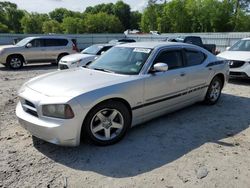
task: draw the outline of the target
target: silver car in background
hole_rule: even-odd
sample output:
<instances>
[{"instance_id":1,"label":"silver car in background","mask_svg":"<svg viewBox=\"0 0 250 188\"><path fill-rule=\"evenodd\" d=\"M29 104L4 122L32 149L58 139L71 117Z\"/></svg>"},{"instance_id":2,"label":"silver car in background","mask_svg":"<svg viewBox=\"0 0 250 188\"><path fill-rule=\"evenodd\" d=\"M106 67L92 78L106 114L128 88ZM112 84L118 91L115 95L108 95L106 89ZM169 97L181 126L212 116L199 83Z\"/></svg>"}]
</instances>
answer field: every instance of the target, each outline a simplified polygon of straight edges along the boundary
<instances>
[{"instance_id":1,"label":"silver car in background","mask_svg":"<svg viewBox=\"0 0 250 188\"><path fill-rule=\"evenodd\" d=\"M227 62L219 59L208 51L197 46L181 43L155 42L147 42L145 43L133 43L118 45L112 48L86 67L50 73L34 78L24 84L19 91L20 101L16 108L16 114L21 125L33 135L47 141L55 144L73 146L79 145L81 137L85 137L94 143L100 145L106 145L113 144L122 139L130 127L144 122L156 117L176 110L195 103L201 101L211 105L216 103L220 97L222 88L228 80L229 68Z\"/></svg>"},{"instance_id":2,"label":"silver car in background","mask_svg":"<svg viewBox=\"0 0 250 188\"><path fill-rule=\"evenodd\" d=\"M61 59L58 66L58 69L61 70L73 68L84 66L87 64L91 63L94 60L99 56L115 45L113 44L95 44L85 49L80 53L69 55L66 56Z\"/></svg>"},{"instance_id":3,"label":"silver car in background","mask_svg":"<svg viewBox=\"0 0 250 188\"><path fill-rule=\"evenodd\" d=\"M54 36L40 36L36 37L29 37L25 38L14 45L6 45L0 46L0 63L13 69L18 69L22 68L23 64L36 63L44 63L49 62L54 63L58 63L63 56L75 53L77 52L77 48L75 43L70 39L64 37Z\"/></svg>"}]
</instances>

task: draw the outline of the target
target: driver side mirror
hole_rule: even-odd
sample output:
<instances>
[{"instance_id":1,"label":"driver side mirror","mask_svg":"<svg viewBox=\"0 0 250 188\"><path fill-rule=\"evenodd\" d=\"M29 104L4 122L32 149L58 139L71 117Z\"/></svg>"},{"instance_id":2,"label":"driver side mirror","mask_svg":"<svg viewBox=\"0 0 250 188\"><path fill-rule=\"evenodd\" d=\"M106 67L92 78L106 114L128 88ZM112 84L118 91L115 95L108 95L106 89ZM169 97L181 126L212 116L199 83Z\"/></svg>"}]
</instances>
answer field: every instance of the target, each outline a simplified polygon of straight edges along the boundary
<instances>
[{"instance_id":1,"label":"driver side mirror","mask_svg":"<svg viewBox=\"0 0 250 188\"><path fill-rule=\"evenodd\" d=\"M168 69L168 65L166 63L162 63L160 62L155 64L154 65L152 71L155 72L166 72Z\"/></svg>"},{"instance_id":2,"label":"driver side mirror","mask_svg":"<svg viewBox=\"0 0 250 188\"><path fill-rule=\"evenodd\" d=\"M32 46L31 42L30 44L29 42L27 45L26 43L26 48L31 48Z\"/></svg>"}]
</instances>

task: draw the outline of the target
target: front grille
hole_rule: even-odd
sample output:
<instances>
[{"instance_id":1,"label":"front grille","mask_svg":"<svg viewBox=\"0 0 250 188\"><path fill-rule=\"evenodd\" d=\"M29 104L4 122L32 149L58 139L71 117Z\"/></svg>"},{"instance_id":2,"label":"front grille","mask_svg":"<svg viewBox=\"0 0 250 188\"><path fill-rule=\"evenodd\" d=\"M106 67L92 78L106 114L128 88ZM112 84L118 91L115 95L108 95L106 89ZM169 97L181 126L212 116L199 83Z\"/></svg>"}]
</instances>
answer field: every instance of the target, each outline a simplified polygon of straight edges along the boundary
<instances>
[{"instance_id":1,"label":"front grille","mask_svg":"<svg viewBox=\"0 0 250 188\"><path fill-rule=\"evenodd\" d=\"M246 73L242 72L234 72L230 71L230 76L235 77L244 78L248 78L248 75Z\"/></svg>"},{"instance_id":2,"label":"front grille","mask_svg":"<svg viewBox=\"0 0 250 188\"><path fill-rule=\"evenodd\" d=\"M229 63L230 68L238 68L244 65L245 63L245 61L240 61L230 60Z\"/></svg>"},{"instance_id":3,"label":"front grille","mask_svg":"<svg viewBox=\"0 0 250 188\"><path fill-rule=\"evenodd\" d=\"M59 68L60 70L69 69L67 65L59 64Z\"/></svg>"},{"instance_id":4,"label":"front grille","mask_svg":"<svg viewBox=\"0 0 250 188\"><path fill-rule=\"evenodd\" d=\"M26 112L34 116L38 117L37 110L34 104L31 102L27 100L23 100L22 105L23 108L25 112Z\"/></svg>"}]
</instances>

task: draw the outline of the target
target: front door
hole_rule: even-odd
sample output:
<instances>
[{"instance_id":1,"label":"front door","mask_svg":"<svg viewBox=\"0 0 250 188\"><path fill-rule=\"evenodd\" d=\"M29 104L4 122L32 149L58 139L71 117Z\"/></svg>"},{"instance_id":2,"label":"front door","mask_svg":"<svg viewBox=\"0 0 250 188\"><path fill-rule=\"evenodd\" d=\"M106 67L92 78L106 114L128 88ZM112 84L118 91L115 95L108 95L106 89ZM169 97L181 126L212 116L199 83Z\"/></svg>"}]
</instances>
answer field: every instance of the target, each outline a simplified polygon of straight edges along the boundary
<instances>
[{"instance_id":1,"label":"front door","mask_svg":"<svg viewBox=\"0 0 250 188\"><path fill-rule=\"evenodd\" d=\"M26 61L29 63L42 62L47 62L48 60L47 54L46 53L46 49L44 41L44 39L33 39L33 40L29 42L32 46L28 48L26 46L25 51L25 53L24 53Z\"/></svg>"},{"instance_id":2,"label":"front door","mask_svg":"<svg viewBox=\"0 0 250 188\"><path fill-rule=\"evenodd\" d=\"M169 50L166 49L159 52L153 64L159 63L159 62L168 64L169 70L165 72L160 72L148 73L148 77L145 79L144 108L144 112L145 116L153 116L158 115L174 108L181 104L187 100L187 95L184 95L187 90L188 86L188 81L184 65L182 51L181 49Z\"/></svg>"}]
</instances>

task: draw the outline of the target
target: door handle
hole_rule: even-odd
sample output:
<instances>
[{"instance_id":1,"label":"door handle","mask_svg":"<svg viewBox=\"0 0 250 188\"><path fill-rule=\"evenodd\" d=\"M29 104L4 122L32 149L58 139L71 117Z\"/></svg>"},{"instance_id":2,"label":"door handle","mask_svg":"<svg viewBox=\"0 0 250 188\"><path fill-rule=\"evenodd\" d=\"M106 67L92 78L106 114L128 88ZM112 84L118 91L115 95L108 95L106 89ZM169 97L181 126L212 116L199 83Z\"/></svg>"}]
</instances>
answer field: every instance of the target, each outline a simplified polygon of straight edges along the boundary
<instances>
[{"instance_id":1,"label":"door handle","mask_svg":"<svg viewBox=\"0 0 250 188\"><path fill-rule=\"evenodd\" d=\"M186 75L187 74L183 72L183 73L180 74L181 77L182 75L182 77Z\"/></svg>"}]
</instances>

